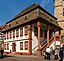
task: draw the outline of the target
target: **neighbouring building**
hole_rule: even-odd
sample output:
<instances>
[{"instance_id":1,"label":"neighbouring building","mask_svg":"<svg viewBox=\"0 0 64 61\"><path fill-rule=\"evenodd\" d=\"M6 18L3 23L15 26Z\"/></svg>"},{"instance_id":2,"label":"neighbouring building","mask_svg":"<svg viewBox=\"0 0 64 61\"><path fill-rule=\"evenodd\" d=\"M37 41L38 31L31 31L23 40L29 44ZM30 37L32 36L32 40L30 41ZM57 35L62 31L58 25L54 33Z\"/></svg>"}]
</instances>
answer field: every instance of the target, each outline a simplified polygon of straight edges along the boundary
<instances>
[{"instance_id":1,"label":"neighbouring building","mask_svg":"<svg viewBox=\"0 0 64 61\"><path fill-rule=\"evenodd\" d=\"M2 31L4 26L5 25L1 26L0 27L0 51L4 46L4 40L3 37L4 39Z\"/></svg>"},{"instance_id":2,"label":"neighbouring building","mask_svg":"<svg viewBox=\"0 0 64 61\"><path fill-rule=\"evenodd\" d=\"M57 21L60 27L63 28L63 30L61 32L61 43L64 44L64 4L64 0L54 0L54 15L57 19Z\"/></svg>"},{"instance_id":3,"label":"neighbouring building","mask_svg":"<svg viewBox=\"0 0 64 61\"><path fill-rule=\"evenodd\" d=\"M8 53L12 53L15 52L16 54L27 55L35 54L36 53L37 55L41 55L43 51L44 51L46 47L51 46L49 47L53 46L51 47L55 48L59 45L60 47L60 40L61 36L60 35L61 35L60 31L63 29L58 25L57 20L57 18L56 18L45 10L39 5L36 3L34 3L34 4L28 7L17 15L17 16L12 19L11 21L7 22L5 28L3 29L4 37L4 52L8 54ZM56 37L56 32L59 31L59 34L58 33L59 37Z\"/></svg>"}]
</instances>

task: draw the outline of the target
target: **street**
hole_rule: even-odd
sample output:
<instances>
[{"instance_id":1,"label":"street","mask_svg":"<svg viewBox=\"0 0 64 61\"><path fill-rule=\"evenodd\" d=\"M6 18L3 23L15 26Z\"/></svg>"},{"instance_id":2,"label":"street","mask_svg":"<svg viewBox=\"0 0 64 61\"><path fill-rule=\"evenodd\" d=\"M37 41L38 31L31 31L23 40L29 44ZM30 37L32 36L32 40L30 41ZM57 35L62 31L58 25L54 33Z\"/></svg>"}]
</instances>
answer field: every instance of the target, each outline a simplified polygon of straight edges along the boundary
<instances>
[{"instance_id":1,"label":"street","mask_svg":"<svg viewBox=\"0 0 64 61\"><path fill-rule=\"evenodd\" d=\"M16 55L11 56L13 55L5 55L4 58L0 58L0 61L59 61L59 59L57 60L53 60L53 57L51 55L51 60L47 60L43 58L43 56L38 57L40 56L28 56Z\"/></svg>"}]
</instances>

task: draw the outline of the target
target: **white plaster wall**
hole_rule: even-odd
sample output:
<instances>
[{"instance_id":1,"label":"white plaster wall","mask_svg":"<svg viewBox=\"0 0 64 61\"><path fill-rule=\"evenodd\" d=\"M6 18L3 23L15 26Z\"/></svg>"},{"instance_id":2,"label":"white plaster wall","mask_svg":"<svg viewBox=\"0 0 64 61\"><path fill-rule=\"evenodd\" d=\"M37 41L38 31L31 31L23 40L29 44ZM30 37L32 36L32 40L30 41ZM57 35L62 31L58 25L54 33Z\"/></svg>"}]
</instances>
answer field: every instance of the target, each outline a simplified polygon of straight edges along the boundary
<instances>
[{"instance_id":1,"label":"white plaster wall","mask_svg":"<svg viewBox=\"0 0 64 61\"><path fill-rule=\"evenodd\" d=\"M9 50L3 50L6 52L10 52L11 49L12 52L12 42L9 42ZM6 42L6 44L7 44L7 43Z\"/></svg>"},{"instance_id":2,"label":"white plaster wall","mask_svg":"<svg viewBox=\"0 0 64 61\"><path fill-rule=\"evenodd\" d=\"M10 42L9 45L9 52L11 50L12 52L12 42Z\"/></svg>"},{"instance_id":3,"label":"white plaster wall","mask_svg":"<svg viewBox=\"0 0 64 61\"><path fill-rule=\"evenodd\" d=\"M17 40L26 39L28 39L28 35L25 35L24 37L24 26L23 28L23 36L20 36L20 28L19 31L19 37L16 37L16 29L15 32L15 38L13 38L9 39L11 38L7 39L7 37L6 35L6 40L3 41L5 42ZM7 33L5 34L7 35Z\"/></svg>"},{"instance_id":4,"label":"white plaster wall","mask_svg":"<svg viewBox=\"0 0 64 61\"><path fill-rule=\"evenodd\" d=\"M50 46L51 49L52 46L54 50L55 49L54 46L54 41ZM56 46L59 45L60 47L60 41L56 41Z\"/></svg>"},{"instance_id":5,"label":"white plaster wall","mask_svg":"<svg viewBox=\"0 0 64 61\"><path fill-rule=\"evenodd\" d=\"M34 51L36 51L38 49L38 37L34 35L34 26L32 26L32 52L34 53ZM43 36L41 37L41 42L44 38L43 36L45 36L42 34ZM43 32L42 32L43 33Z\"/></svg>"},{"instance_id":6,"label":"white plaster wall","mask_svg":"<svg viewBox=\"0 0 64 61\"><path fill-rule=\"evenodd\" d=\"M15 31L15 38L10 38L12 39L9 38L8 40L6 35L6 40L3 41L7 43L8 41L9 43L9 50L3 50L6 52L10 52L10 49L12 51L12 41L16 41L16 52L28 52L28 50L23 50L25 49L21 50L20 49L20 42L23 42L23 45L25 41L29 41L27 40L22 40L23 39L28 39L28 35L25 35L24 37L24 26L23 29L23 36L20 36L20 28L19 31L19 37L16 37L16 28ZM19 41L17 40L21 40L21 41ZM23 47L24 49L24 44ZM11 42L9 42L10 40ZM6 34L7 36L7 33Z\"/></svg>"},{"instance_id":7,"label":"white plaster wall","mask_svg":"<svg viewBox=\"0 0 64 61\"><path fill-rule=\"evenodd\" d=\"M23 45L25 41L29 41L27 40L21 40L24 39L28 39L28 35L24 36L24 26L23 28L23 36L20 37L20 28L19 31L19 37L16 37L16 29L15 32L15 38L8 39L4 40L4 42L11 41L20 40L22 41L16 41L16 52L28 52L28 50L24 50L24 44L23 46L23 50L20 50L20 42L23 42ZM38 40L36 36L34 34L34 27L32 25L32 52L36 51L38 47ZM11 50L12 52L12 45L11 47L12 42L10 42L9 45L9 50L4 50L8 52ZM45 38L41 37L41 41ZM43 35L44 37L44 34ZM7 38L7 37L6 36L6 38ZM35 49L35 47L36 47L36 48Z\"/></svg>"},{"instance_id":8,"label":"white plaster wall","mask_svg":"<svg viewBox=\"0 0 64 61\"><path fill-rule=\"evenodd\" d=\"M24 50L24 42L29 40L24 40L22 41L17 41L16 44L16 52L28 52L28 50ZM20 42L23 42L23 50L20 50Z\"/></svg>"},{"instance_id":9,"label":"white plaster wall","mask_svg":"<svg viewBox=\"0 0 64 61\"><path fill-rule=\"evenodd\" d=\"M32 52L35 52L33 51L37 49L38 42L37 38L34 34L34 27L32 25Z\"/></svg>"}]
</instances>

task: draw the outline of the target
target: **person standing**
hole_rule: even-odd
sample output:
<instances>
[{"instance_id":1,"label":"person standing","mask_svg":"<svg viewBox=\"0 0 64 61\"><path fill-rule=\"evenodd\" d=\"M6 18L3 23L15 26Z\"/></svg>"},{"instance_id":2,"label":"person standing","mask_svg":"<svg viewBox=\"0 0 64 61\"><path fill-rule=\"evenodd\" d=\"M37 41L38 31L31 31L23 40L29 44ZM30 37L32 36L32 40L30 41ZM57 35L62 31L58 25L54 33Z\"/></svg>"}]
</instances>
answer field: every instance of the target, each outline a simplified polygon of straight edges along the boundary
<instances>
[{"instance_id":1,"label":"person standing","mask_svg":"<svg viewBox=\"0 0 64 61\"><path fill-rule=\"evenodd\" d=\"M58 48L55 49L54 60L56 59L57 61L59 53L59 52Z\"/></svg>"},{"instance_id":2,"label":"person standing","mask_svg":"<svg viewBox=\"0 0 64 61\"><path fill-rule=\"evenodd\" d=\"M63 61L64 61L64 44L63 46Z\"/></svg>"},{"instance_id":3,"label":"person standing","mask_svg":"<svg viewBox=\"0 0 64 61\"><path fill-rule=\"evenodd\" d=\"M47 60L50 60L50 53L51 51L49 47L46 49L47 56Z\"/></svg>"},{"instance_id":4,"label":"person standing","mask_svg":"<svg viewBox=\"0 0 64 61\"><path fill-rule=\"evenodd\" d=\"M1 48L1 58L3 58L3 52L4 52L3 48Z\"/></svg>"},{"instance_id":5,"label":"person standing","mask_svg":"<svg viewBox=\"0 0 64 61\"><path fill-rule=\"evenodd\" d=\"M44 59L47 59L46 49L45 51L44 49Z\"/></svg>"},{"instance_id":6,"label":"person standing","mask_svg":"<svg viewBox=\"0 0 64 61\"><path fill-rule=\"evenodd\" d=\"M63 61L63 50L64 49L60 48L59 53L60 60L58 61Z\"/></svg>"}]
</instances>

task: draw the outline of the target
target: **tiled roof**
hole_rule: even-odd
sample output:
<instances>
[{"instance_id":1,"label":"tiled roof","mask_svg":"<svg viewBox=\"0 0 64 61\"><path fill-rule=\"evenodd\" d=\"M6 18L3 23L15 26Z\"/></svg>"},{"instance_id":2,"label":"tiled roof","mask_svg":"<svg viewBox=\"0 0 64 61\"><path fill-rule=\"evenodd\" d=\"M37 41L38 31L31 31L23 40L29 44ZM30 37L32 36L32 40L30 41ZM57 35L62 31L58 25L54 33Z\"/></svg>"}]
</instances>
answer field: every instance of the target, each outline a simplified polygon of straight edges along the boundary
<instances>
[{"instance_id":1,"label":"tiled roof","mask_svg":"<svg viewBox=\"0 0 64 61\"><path fill-rule=\"evenodd\" d=\"M50 23L54 25L60 29L63 29L61 28L60 28L56 20L58 19L52 15L45 10L39 5L36 3L34 3L34 4L30 6L21 12L15 17L10 21L6 23L6 27L5 27L4 31L11 29L20 25L31 21L35 19L40 17L40 18L44 19Z\"/></svg>"},{"instance_id":2,"label":"tiled roof","mask_svg":"<svg viewBox=\"0 0 64 61\"><path fill-rule=\"evenodd\" d=\"M40 8L49 15L56 19L58 19L52 15L42 8L39 4L35 3L34 4L28 7L22 11L11 20L8 22L7 23L11 22L12 21L13 21L21 16L22 16L35 9L39 7Z\"/></svg>"}]
</instances>

